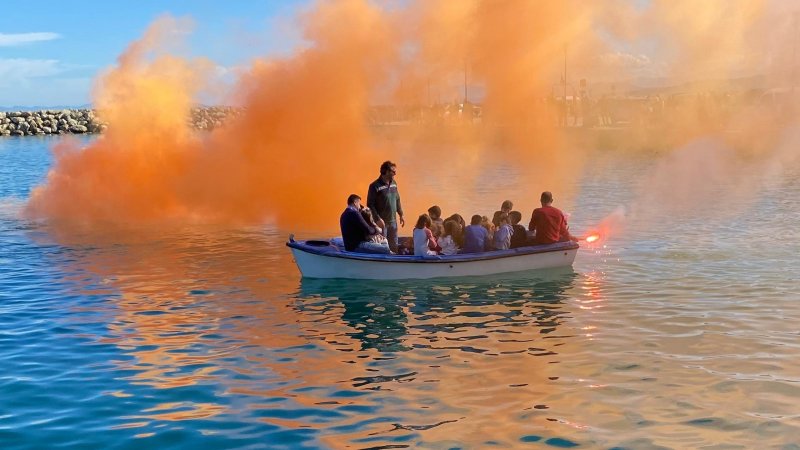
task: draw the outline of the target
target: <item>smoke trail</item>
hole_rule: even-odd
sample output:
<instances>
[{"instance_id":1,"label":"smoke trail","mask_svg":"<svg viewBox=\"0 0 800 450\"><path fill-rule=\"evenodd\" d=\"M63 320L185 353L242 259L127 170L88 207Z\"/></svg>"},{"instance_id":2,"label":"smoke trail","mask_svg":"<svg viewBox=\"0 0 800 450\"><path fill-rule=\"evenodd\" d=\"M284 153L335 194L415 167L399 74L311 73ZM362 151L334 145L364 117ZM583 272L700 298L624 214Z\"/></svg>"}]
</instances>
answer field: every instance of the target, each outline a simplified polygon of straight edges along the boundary
<instances>
[{"instance_id":1,"label":"smoke trail","mask_svg":"<svg viewBox=\"0 0 800 450\"><path fill-rule=\"evenodd\" d=\"M655 126L624 133L619 141L634 141L635 150L693 148L667 164L664 173L690 174L697 165L678 162L712 141L748 158L773 154L781 130L797 118L794 109L777 118L763 113L763 108L744 89L735 89L730 77L758 73L768 66L771 79L786 81L791 60L784 45L766 53L761 46L780 41L790 30L784 9L760 0L640 3L559 1L422 1L383 8L365 0L319 2L299 18L306 46L287 58L254 61L237 82L231 102L245 107L241 116L208 134L194 134L185 123L193 102L210 88L214 64L202 59L185 60L159 51L186 25L169 17L159 20L119 58L118 65L100 77L94 102L110 125L107 133L83 150L68 140L55 148L56 162L45 184L34 190L26 209L28 215L61 222L134 224L176 222L260 223L270 221L307 229L332 229L348 193L364 193L382 159L399 159L407 211L413 214L434 203L471 214L475 199L468 194L442 200L436 196L448 179L460 184L456 192L479 191L481 183L498 183L521 203L537 198L540 191L553 190L568 204L583 166L596 143L582 134L577 119L564 128L564 93L589 126L598 112L577 100L598 95L576 81L629 81L644 74L674 78L683 91L656 96L656 103L639 102L630 123L646 123L653 104L672 107ZM369 127L367 117L371 105L389 101L411 112L410 124L388 131ZM468 102L458 112L431 109L432 96L444 102L480 99L483 114L476 126ZM728 152L712 151L701 163L719 168L719 180L731 174ZM510 165L512 176L501 181L482 178L487 166ZM643 42L652 49L648 57L625 53ZM564 79L565 56L570 68ZM721 14L731 6L735 14Z\"/></svg>"}]
</instances>

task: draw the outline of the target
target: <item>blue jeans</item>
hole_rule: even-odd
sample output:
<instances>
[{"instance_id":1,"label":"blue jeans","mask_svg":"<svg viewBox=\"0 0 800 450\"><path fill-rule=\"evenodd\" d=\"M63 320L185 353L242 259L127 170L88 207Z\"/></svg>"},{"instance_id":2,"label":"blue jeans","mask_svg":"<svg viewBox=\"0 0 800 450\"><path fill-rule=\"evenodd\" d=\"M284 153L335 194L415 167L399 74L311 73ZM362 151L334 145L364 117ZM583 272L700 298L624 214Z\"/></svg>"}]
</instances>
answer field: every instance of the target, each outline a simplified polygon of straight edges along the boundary
<instances>
[{"instance_id":1,"label":"blue jeans","mask_svg":"<svg viewBox=\"0 0 800 450\"><path fill-rule=\"evenodd\" d=\"M398 243L398 226L397 222L388 223L387 221L383 233L387 238L391 251L397 253Z\"/></svg>"},{"instance_id":2,"label":"blue jeans","mask_svg":"<svg viewBox=\"0 0 800 450\"><path fill-rule=\"evenodd\" d=\"M369 241L362 241L354 251L362 253L379 254L390 254L390 248L386 245L373 242Z\"/></svg>"}]
</instances>

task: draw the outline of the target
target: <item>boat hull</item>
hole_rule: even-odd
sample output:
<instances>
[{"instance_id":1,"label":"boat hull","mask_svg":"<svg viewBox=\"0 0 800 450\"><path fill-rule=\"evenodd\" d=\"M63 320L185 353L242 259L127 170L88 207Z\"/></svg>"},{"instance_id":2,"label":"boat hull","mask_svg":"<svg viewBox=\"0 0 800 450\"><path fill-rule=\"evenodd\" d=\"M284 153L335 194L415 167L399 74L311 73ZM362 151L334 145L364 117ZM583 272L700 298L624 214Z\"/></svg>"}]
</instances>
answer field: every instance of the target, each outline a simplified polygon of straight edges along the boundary
<instances>
[{"instance_id":1,"label":"boat hull","mask_svg":"<svg viewBox=\"0 0 800 450\"><path fill-rule=\"evenodd\" d=\"M336 278L382 280L427 279L445 277L462 277L479 276L572 266L578 250L578 245L571 243L560 243L544 246L468 255L426 257L404 256L373 256L343 252L321 252L309 251L299 246L290 245L295 261L303 277L308 278Z\"/></svg>"}]
</instances>

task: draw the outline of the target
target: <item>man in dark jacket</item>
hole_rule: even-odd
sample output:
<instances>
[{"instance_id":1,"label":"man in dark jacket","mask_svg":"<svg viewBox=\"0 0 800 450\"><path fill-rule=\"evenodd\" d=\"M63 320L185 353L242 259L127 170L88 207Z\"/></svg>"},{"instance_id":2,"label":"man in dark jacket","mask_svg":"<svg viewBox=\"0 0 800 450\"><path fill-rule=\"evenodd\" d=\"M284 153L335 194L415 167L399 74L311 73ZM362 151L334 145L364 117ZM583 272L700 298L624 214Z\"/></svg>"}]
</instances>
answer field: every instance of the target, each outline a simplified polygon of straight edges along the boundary
<instances>
[{"instance_id":1,"label":"man in dark jacket","mask_svg":"<svg viewBox=\"0 0 800 450\"><path fill-rule=\"evenodd\" d=\"M566 218L563 213L559 209L552 206L553 200L552 192L546 191L541 194L540 200L542 207L534 209L529 226L529 230L535 232L533 245L547 244L572 240L577 241L578 239L570 235Z\"/></svg>"},{"instance_id":2,"label":"man in dark jacket","mask_svg":"<svg viewBox=\"0 0 800 450\"><path fill-rule=\"evenodd\" d=\"M368 240L369 235L380 233L381 229L372 226L368 224L361 213L361 197L355 194L351 194L348 198L347 203L348 205L340 217L340 224L345 250L366 253L380 253L387 254L391 252L387 245L374 242Z\"/></svg>"},{"instance_id":3,"label":"man in dark jacket","mask_svg":"<svg viewBox=\"0 0 800 450\"><path fill-rule=\"evenodd\" d=\"M367 206L382 219L385 224L384 234L388 239L390 248L393 252L397 252L398 238L398 234L397 217L399 216L399 222L402 227L405 224L401 205L399 192L394 177L396 174L396 164L390 161L385 161L380 168L380 177L370 184L368 189Z\"/></svg>"}]
</instances>

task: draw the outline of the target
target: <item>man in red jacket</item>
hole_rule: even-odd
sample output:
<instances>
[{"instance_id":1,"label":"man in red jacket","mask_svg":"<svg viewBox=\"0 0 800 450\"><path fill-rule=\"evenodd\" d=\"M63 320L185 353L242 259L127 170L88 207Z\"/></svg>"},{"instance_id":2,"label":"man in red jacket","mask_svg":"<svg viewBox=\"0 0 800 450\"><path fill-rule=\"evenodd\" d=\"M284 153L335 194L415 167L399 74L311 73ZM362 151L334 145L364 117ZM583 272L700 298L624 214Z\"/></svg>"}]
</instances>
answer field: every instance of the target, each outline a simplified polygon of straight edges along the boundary
<instances>
[{"instance_id":1,"label":"man in red jacket","mask_svg":"<svg viewBox=\"0 0 800 450\"><path fill-rule=\"evenodd\" d=\"M534 210L528 227L529 231L535 232L534 245L555 243L556 242L564 242L570 240L577 242L578 238L571 236L568 230L568 226L567 221L562 211L552 206L553 197L551 192L546 191L541 194L540 200L542 207Z\"/></svg>"}]
</instances>

